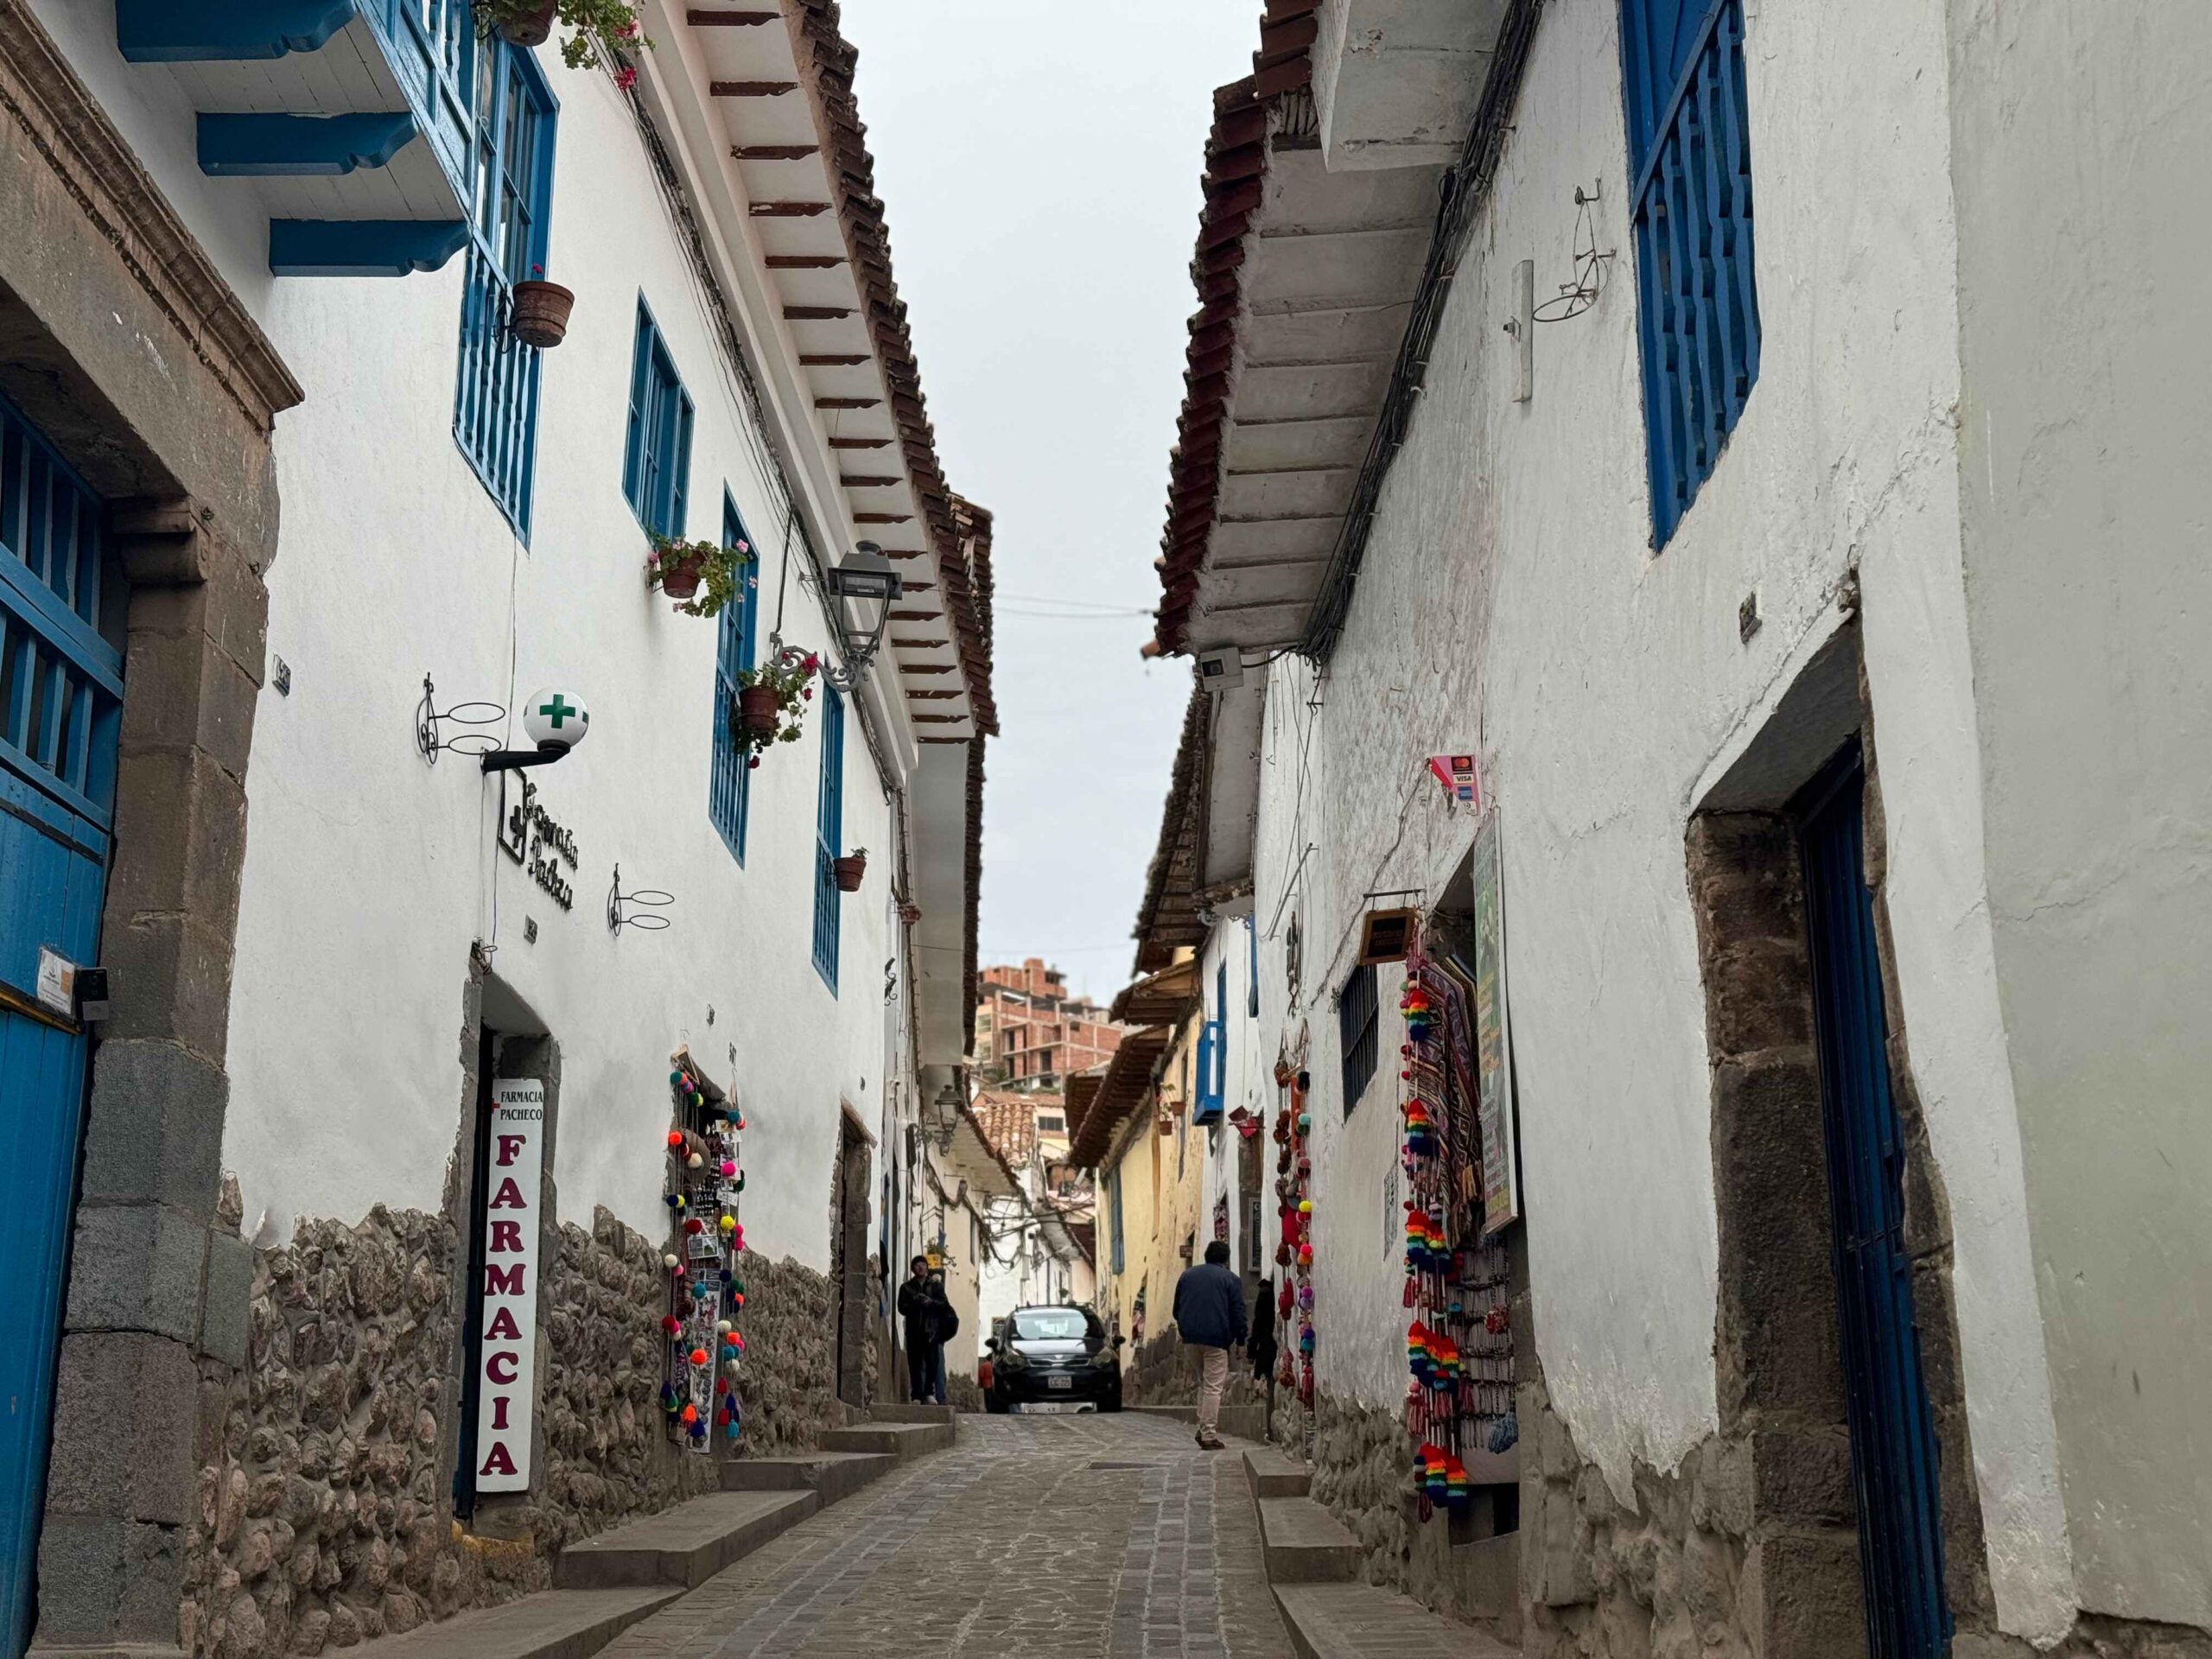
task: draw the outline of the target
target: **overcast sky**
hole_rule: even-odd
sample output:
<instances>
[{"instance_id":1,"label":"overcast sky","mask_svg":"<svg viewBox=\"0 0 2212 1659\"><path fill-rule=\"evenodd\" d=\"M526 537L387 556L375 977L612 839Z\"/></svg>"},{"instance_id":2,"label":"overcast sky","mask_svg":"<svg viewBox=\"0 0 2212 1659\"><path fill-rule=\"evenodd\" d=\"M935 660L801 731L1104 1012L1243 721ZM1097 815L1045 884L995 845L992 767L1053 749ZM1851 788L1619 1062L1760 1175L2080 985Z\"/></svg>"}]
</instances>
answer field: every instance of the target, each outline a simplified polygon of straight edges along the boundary
<instances>
[{"instance_id":1,"label":"overcast sky","mask_svg":"<svg viewBox=\"0 0 2212 1659\"><path fill-rule=\"evenodd\" d=\"M1255 0L843 0L842 30L860 52L856 84L942 463L951 486L995 512L997 599L995 689L1003 734L988 747L980 949L985 963L1040 955L1066 969L1071 986L1103 999L1126 982L1133 957L1131 931L1158 825L1189 682L1186 659L1147 665L1138 657L1160 590L1155 575L1189 316L1196 303L1189 276L1212 88L1249 73L1259 30Z\"/></svg>"}]
</instances>

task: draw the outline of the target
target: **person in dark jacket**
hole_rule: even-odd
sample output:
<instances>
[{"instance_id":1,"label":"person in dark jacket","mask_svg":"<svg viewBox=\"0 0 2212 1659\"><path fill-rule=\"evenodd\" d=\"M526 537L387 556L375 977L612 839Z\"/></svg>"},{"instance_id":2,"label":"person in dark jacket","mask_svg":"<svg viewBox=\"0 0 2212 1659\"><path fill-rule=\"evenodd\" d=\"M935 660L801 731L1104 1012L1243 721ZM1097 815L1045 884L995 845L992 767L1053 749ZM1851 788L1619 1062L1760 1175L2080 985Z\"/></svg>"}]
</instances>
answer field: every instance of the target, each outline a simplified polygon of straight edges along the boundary
<instances>
[{"instance_id":1,"label":"person in dark jacket","mask_svg":"<svg viewBox=\"0 0 2212 1659\"><path fill-rule=\"evenodd\" d=\"M1218 1450L1223 1445L1216 1431L1228 1371L1228 1349L1243 1343L1249 1328L1241 1281L1227 1265L1230 1253L1226 1241L1214 1240L1206 1246L1204 1262L1185 1269L1179 1278L1173 1298L1173 1317L1185 1344L1198 1349L1201 1372L1197 1439L1202 1447Z\"/></svg>"},{"instance_id":2,"label":"person in dark jacket","mask_svg":"<svg viewBox=\"0 0 2212 1659\"><path fill-rule=\"evenodd\" d=\"M943 1353L944 1316L950 1310L940 1280L931 1274L926 1256L918 1255L911 1262L912 1277L899 1286L896 1307L904 1323L911 1400L917 1402L945 1402Z\"/></svg>"}]
</instances>

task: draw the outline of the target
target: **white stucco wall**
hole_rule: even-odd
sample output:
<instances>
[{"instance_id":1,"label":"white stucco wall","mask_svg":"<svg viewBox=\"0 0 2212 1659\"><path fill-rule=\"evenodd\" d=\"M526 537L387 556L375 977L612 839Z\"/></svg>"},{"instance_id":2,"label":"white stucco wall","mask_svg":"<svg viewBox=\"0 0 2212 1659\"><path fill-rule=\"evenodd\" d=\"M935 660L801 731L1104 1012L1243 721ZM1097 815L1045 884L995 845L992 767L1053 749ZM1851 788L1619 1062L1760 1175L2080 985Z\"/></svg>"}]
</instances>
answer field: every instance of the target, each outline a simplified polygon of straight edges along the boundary
<instances>
[{"instance_id":1,"label":"white stucco wall","mask_svg":"<svg viewBox=\"0 0 2212 1659\"><path fill-rule=\"evenodd\" d=\"M2212 353L2206 348L2212 245L2202 212L2179 210L2168 186L2212 153L2212 106L2203 95L2212 16L2204 7L2019 8L1959 0L1948 7L1954 82L1952 171L1961 207L1961 410L1967 608L1983 742L1984 825L1998 980L2019 1108L2039 1304L2048 1325L2061 1471L2082 1607L2112 1614L2212 1627L2204 1522L2212 1503L2212 1332L2205 1300L2211 1277L2212 951L2212 561L2207 560L2207 484L2212 467Z\"/></svg>"},{"instance_id":2,"label":"white stucco wall","mask_svg":"<svg viewBox=\"0 0 2212 1659\"><path fill-rule=\"evenodd\" d=\"M194 165L191 111L168 73L116 56L111 9L42 0L38 10L302 382L307 401L278 418L275 447L284 522L270 586L269 650L291 668L290 696L264 688L257 710L232 1008L225 1164L240 1175L249 1232L279 1240L301 1216L356 1220L372 1205L436 1208L463 1121L461 1002L472 940L496 946L492 969L559 1040L564 1062L556 1174L563 1218L587 1224L596 1204L649 1232L660 1229L668 1053L682 1043L747 1109L747 1243L825 1268L829 1182L842 1097L872 1127L882 1121L886 1069L907 1051L887 1041L883 965L897 947L889 894L897 832L854 703L846 709L843 842L872 853L865 887L842 899L841 995L827 989L810 964L820 701L799 743L774 748L754 774L746 865L735 863L707 817L716 624L675 615L643 586L644 535L620 489L635 310L642 290L696 405L687 533L719 537L726 486L763 548L761 652L777 611L781 506L623 101L606 79L539 54L561 104L548 272L579 295L567 342L543 356L532 542L519 545L451 435L463 262L402 280L270 279L265 271L265 214L247 181L206 180ZM536 686L559 683L589 700L592 736L564 762L528 773L582 854L566 914L493 846L499 791L461 754L425 766L411 735L425 672L444 706L480 698L512 706ZM626 885L674 893L667 932L609 934L604 905L617 861ZM784 623L789 643L820 650L825 634L814 596L793 588Z\"/></svg>"},{"instance_id":3,"label":"white stucco wall","mask_svg":"<svg viewBox=\"0 0 2212 1659\"><path fill-rule=\"evenodd\" d=\"M1461 265L1414 427L1389 479L1346 627L1319 689L1294 659L1271 668L1256 890L1266 984L1279 987L1288 921L1303 931L1304 1002L1313 1090L1319 1380L1381 1407L1404 1396L1395 1166L1395 982L1383 974L1383 1063L1359 1109L1344 1116L1332 994L1345 977L1364 893L1414 887L1434 898L1471 833L1421 768L1424 754L1478 747L1502 818L1510 988L1536 1343L1554 1404L1624 1499L1635 1461L1669 1469L1717 1424L1713 1354L1716 1250L1704 1011L1683 858L1687 816L1819 640L1841 624L1847 575L1857 570L1889 839L1891 914L1916 1075L1952 1207L1966 1393L2000 1616L2007 1629L2047 1636L2070 1603L2070 1564L2054 1484L2052 1421L1979 851L1982 807L1958 531L1956 305L1942 16L1901 0L1843 8L1750 7L1750 107L1764 344L1761 377L1718 467L1665 551L1651 554L1615 8L1605 0L1563 0L1546 9L1495 188ZM1570 276L1575 187L1596 186L1610 287L1586 315L1537 331L1534 401L1512 403L1511 267L1535 257L1540 295ZM1755 591L1763 627L1741 643L1737 607Z\"/></svg>"}]
</instances>

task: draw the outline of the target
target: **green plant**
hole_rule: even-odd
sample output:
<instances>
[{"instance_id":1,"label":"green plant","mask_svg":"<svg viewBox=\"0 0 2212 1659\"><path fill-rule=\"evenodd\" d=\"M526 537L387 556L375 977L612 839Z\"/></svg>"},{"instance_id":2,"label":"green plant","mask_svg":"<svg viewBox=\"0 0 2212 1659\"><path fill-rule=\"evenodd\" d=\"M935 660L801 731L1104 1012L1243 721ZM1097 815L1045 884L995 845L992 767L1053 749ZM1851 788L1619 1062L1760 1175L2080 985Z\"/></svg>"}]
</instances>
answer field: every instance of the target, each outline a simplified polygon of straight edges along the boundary
<instances>
[{"instance_id":1,"label":"green plant","mask_svg":"<svg viewBox=\"0 0 2212 1659\"><path fill-rule=\"evenodd\" d=\"M741 542L728 546L711 541L686 542L655 535L645 566L648 587L666 587L665 578L678 567L696 568L698 586L696 593L679 601L674 607L683 614L713 619L740 594L744 569L753 562L748 546Z\"/></svg>"},{"instance_id":2,"label":"green plant","mask_svg":"<svg viewBox=\"0 0 2212 1659\"><path fill-rule=\"evenodd\" d=\"M632 0L555 0L553 10L558 23L569 32L561 46L563 60L572 68L604 67L612 70L619 86L626 90L635 82L636 72L623 58L626 54L652 44L643 34ZM543 15L545 0L474 0L480 27L504 29Z\"/></svg>"},{"instance_id":3,"label":"green plant","mask_svg":"<svg viewBox=\"0 0 2212 1659\"><path fill-rule=\"evenodd\" d=\"M817 656L791 646L773 651L766 661L755 668L740 671L735 677L741 690L766 687L777 694L778 728L772 736L748 737L739 726L741 740L755 747L772 742L795 742L800 738L804 704L813 698L812 683L820 668Z\"/></svg>"}]
</instances>

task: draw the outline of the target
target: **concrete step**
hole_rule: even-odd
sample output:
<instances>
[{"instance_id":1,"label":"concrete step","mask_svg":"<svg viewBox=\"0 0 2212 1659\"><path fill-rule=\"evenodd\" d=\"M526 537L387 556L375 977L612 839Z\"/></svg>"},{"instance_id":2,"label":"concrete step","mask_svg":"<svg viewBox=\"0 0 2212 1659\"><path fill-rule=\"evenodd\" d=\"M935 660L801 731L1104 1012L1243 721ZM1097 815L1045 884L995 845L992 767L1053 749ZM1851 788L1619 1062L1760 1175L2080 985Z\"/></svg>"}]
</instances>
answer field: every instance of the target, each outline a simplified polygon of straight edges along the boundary
<instances>
[{"instance_id":1,"label":"concrete step","mask_svg":"<svg viewBox=\"0 0 2212 1659\"><path fill-rule=\"evenodd\" d=\"M917 1422L954 1422L956 1419L952 1406L922 1402L884 1402L871 1408L871 1416L875 1421L911 1423Z\"/></svg>"},{"instance_id":2,"label":"concrete step","mask_svg":"<svg viewBox=\"0 0 2212 1659\"><path fill-rule=\"evenodd\" d=\"M1325 1508L1307 1497L1282 1497L1257 1498L1267 1578L1274 1586L1347 1582L1357 1579L1366 1553L1350 1532Z\"/></svg>"},{"instance_id":3,"label":"concrete step","mask_svg":"<svg viewBox=\"0 0 2212 1659\"><path fill-rule=\"evenodd\" d=\"M903 1458L952 1446L955 1440L955 1427L950 1421L910 1423L880 1421L828 1431L823 1437L823 1448L830 1451L889 1453Z\"/></svg>"},{"instance_id":4,"label":"concrete step","mask_svg":"<svg viewBox=\"0 0 2212 1659\"><path fill-rule=\"evenodd\" d=\"M1446 1621L1406 1596L1379 1586L1351 1583L1276 1584L1274 1592L1300 1659L1517 1659L1517 1650L1471 1627Z\"/></svg>"},{"instance_id":5,"label":"concrete step","mask_svg":"<svg viewBox=\"0 0 2212 1659\"><path fill-rule=\"evenodd\" d=\"M817 1491L723 1491L702 1497L563 1549L556 1564L555 1582L560 1588L582 1590L659 1584L691 1588L817 1511L823 1502Z\"/></svg>"},{"instance_id":6,"label":"concrete step","mask_svg":"<svg viewBox=\"0 0 2212 1659\"><path fill-rule=\"evenodd\" d=\"M1127 1413L1155 1417L1195 1425L1198 1420L1196 1405L1152 1405L1128 1404L1123 1408Z\"/></svg>"},{"instance_id":7,"label":"concrete step","mask_svg":"<svg viewBox=\"0 0 2212 1659\"><path fill-rule=\"evenodd\" d=\"M1305 1465L1268 1446L1247 1449L1242 1453L1248 1481L1255 1498L1302 1497L1310 1494L1311 1472Z\"/></svg>"},{"instance_id":8,"label":"concrete step","mask_svg":"<svg viewBox=\"0 0 2212 1659\"><path fill-rule=\"evenodd\" d=\"M538 1592L499 1606L474 1610L410 1632L365 1643L356 1650L362 1659L587 1659L630 1627L683 1593L677 1585L655 1584L595 1590L557 1590Z\"/></svg>"},{"instance_id":9,"label":"concrete step","mask_svg":"<svg viewBox=\"0 0 2212 1659\"><path fill-rule=\"evenodd\" d=\"M813 1491L825 1505L842 1500L895 1467L899 1459L893 1453L830 1451L773 1458L741 1459L721 1465L721 1488L726 1491Z\"/></svg>"}]
</instances>

